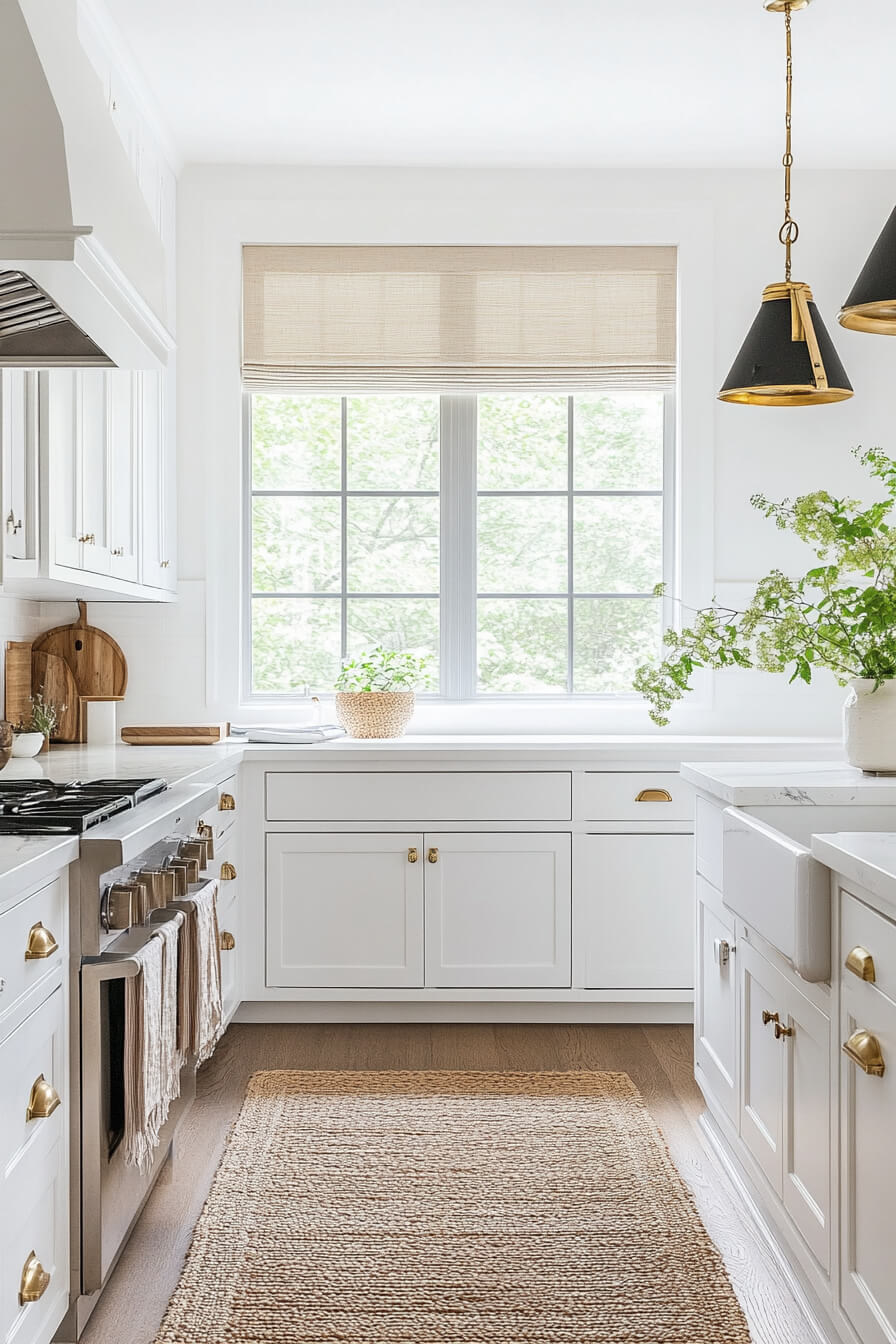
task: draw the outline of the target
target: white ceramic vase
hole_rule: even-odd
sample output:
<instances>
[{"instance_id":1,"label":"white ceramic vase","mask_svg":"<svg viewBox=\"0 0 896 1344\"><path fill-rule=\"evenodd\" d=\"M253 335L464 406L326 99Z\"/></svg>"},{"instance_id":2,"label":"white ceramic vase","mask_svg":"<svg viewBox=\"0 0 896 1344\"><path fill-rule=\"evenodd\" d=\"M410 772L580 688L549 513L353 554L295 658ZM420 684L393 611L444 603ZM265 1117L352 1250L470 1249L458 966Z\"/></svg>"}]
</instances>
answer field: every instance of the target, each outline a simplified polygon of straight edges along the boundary
<instances>
[{"instance_id":1,"label":"white ceramic vase","mask_svg":"<svg viewBox=\"0 0 896 1344\"><path fill-rule=\"evenodd\" d=\"M27 758L34 757L42 751L46 740L43 734L38 732L15 733L12 740L11 756L19 758Z\"/></svg>"},{"instance_id":2,"label":"white ceramic vase","mask_svg":"<svg viewBox=\"0 0 896 1344\"><path fill-rule=\"evenodd\" d=\"M896 679L885 680L875 689L874 679L856 678L851 681L843 709L843 736L848 763L865 771L896 773Z\"/></svg>"}]
</instances>

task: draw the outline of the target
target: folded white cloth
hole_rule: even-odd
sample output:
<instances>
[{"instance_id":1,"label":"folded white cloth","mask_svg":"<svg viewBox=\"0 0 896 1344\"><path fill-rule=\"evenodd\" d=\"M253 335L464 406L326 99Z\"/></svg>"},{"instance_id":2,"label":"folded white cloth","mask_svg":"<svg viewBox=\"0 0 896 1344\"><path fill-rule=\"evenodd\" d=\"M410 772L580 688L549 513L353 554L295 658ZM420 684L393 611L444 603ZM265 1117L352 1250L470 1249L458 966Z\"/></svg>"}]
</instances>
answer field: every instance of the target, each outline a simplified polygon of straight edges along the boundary
<instances>
[{"instance_id":1,"label":"folded white cloth","mask_svg":"<svg viewBox=\"0 0 896 1344\"><path fill-rule=\"evenodd\" d=\"M181 945L181 970L179 982L179 1048L184 1056L195 1056L198 1065L210 1057L223 1031L223 1011L219 933L217 917L217 881L211 881L188 897L193 909L187 916L182 932Z\"/></svg>"},{"instance_id":2,"label":"folded white cloth","mask_svg":"<svg viewBox=\"0 0 896 1344\"><path fill-rule=\"evenodd\" d=\"M180 1093L180 1071L182 1060L177 1038L179 940L183 916L179 911L171 920L156 926L146 945L133 955L140 965L139 971L125 982L124 1090L125 1098L124 1150L126 1163L144 1170L149 1166L172 1103Z\"/></svg>"}]
</instances>

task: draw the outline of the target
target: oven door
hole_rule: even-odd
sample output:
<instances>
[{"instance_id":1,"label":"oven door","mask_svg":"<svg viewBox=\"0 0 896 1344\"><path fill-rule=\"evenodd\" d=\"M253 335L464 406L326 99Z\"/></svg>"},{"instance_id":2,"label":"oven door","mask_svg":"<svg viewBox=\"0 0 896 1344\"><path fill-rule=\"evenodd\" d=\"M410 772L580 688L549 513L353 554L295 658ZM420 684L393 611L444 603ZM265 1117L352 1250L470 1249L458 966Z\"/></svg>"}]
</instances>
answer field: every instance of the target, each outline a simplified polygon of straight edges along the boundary
<instances>
[{"instance_id":1,"label":"oven door","mask_svg":"<svg viewBox=\"0 0 896 1344\"><path fill-rule=\"evenodd\" d=\"M181 1073L181 1095L172 1105L151 1167L143 1172L124 1163L124 982L138 973L140 966L134 955L153 934L149 925L134 928L115 941L115 950L81 962L81 1293L90 1295L103 1287L168 1155L177 1126L195 1097L195 1067L188 1061Z\"/></svg>"}]
</instances>

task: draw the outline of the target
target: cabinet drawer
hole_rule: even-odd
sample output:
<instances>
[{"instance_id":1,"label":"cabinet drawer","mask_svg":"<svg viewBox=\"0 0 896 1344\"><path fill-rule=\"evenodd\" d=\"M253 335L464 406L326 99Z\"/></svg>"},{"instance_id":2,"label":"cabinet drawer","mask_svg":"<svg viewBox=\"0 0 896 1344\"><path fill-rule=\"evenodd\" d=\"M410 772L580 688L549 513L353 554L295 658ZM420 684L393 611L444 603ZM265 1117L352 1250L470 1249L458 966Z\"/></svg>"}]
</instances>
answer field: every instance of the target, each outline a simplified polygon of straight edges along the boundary
<instances>
[{"instance_id":1,"label":"cabinet drawer","mask_svg":"<svg viewBox=\"0 0 896 1344\"><path fill-rule=\"evenodd\" d=\"M498 820L569 820L571 816L571 777L570 772L322 772L268 772L266 776L266 817L273 821L383 821L402 822Z\"/></svg>"},{"instance_id":2,"label":"cabinet drawer","mask_svg":"<svg viewBox=\"0 0 896 1344\"><path fill-rule=\"evenodd\" d=\"M69 1304L69 1272L68 1177L67 1144L61 1140L35 1160L22 1162L3 1190L4 1206L16 1215L5 1219L0 1230L0 1341L6 1344L42 1344L51 1339ZM50 1279L38 1300L21 1303L20 1298L24 1268L33 1252Z\"/></svg>"},{"instance_id":3,"label":"cabinet drawer","mask_svg":"<svg viewBox=\"0 0 896 1344\"><path fill-rule=\"evenodd\" d=\"M870 993L882 994L896 1003L896 924L874 910L846 891L841 889L841 976L843 981L866 987ZM866 976L873 973L873 981L863 979L862 970ZM865 953L870 955L871 965L865 959Z\"/></svg>"},{"instance_id":4,"label":"cabinet drawer","mask_svg":"<svg viewBox=\"0 0 896 1344\"><path fill-rule=\"evenodd\" d=\"M32 894L0 915L0 982L3 986L0 996L0 1037L10 1015L34 987L58 974L64 962L66 917L66 881L61 876Z\"/></svg>"},{"instance_id":5,"label":"cabinet drawer","mask_svg":"<svg viewBox=\"0 0 896 1344\"><path fill-rule=\"evenodd\" d=\"M45 1151L61 1138L65 1129L64 1122L68 1101L65 1071L65 1029L64 990L61 986L0 1045L0 1076L2 1083L0 1094L0 1190L22 1162L27 1162L38 1149ZM27 1119L29 1102L33 1100L38 1113ZM53 1093L61 1099L57 1104L53 1100ZM42 1078L46 1086L36 1087Z\"/></svg>"},{"instance_id":6,"label":"cabinet drawer","mask_svg":"<svg viewBox=\"0 0 896 1344\"><path fill-rule=\"evenodd\" d=\"M583 818L589 820L624 820L650 822L671 821L692 821L694 814L694 792L692 786L681 779L677 771L667 772L589 772L584 775L582 786Z\"/></svg>"}]
</instances>

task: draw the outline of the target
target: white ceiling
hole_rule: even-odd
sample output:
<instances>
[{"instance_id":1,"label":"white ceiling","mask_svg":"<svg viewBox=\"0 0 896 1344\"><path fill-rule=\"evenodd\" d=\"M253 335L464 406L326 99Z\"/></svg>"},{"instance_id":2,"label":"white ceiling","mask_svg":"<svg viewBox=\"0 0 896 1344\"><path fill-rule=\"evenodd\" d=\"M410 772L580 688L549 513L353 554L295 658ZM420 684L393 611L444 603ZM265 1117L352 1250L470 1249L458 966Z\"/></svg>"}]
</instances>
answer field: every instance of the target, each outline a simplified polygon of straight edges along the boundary
<instances>
[{"instance_id":1,"label":"white ceiling","mask_svg":"<svg viewBox=\"0 0 896 1344\"><path fill-rule=\"evenodd\" d=\"M775 166L782 150L784 16L765 13L760 0L379 0L106 0L106 8L123 36L185 161L334 164L569 163ZM815 0L810 9L794 15L795 79L795 150L799 166L896 167L896 82L889 76L896 42L896 4L887 0Z\"/></svg>"}]
</instances>

